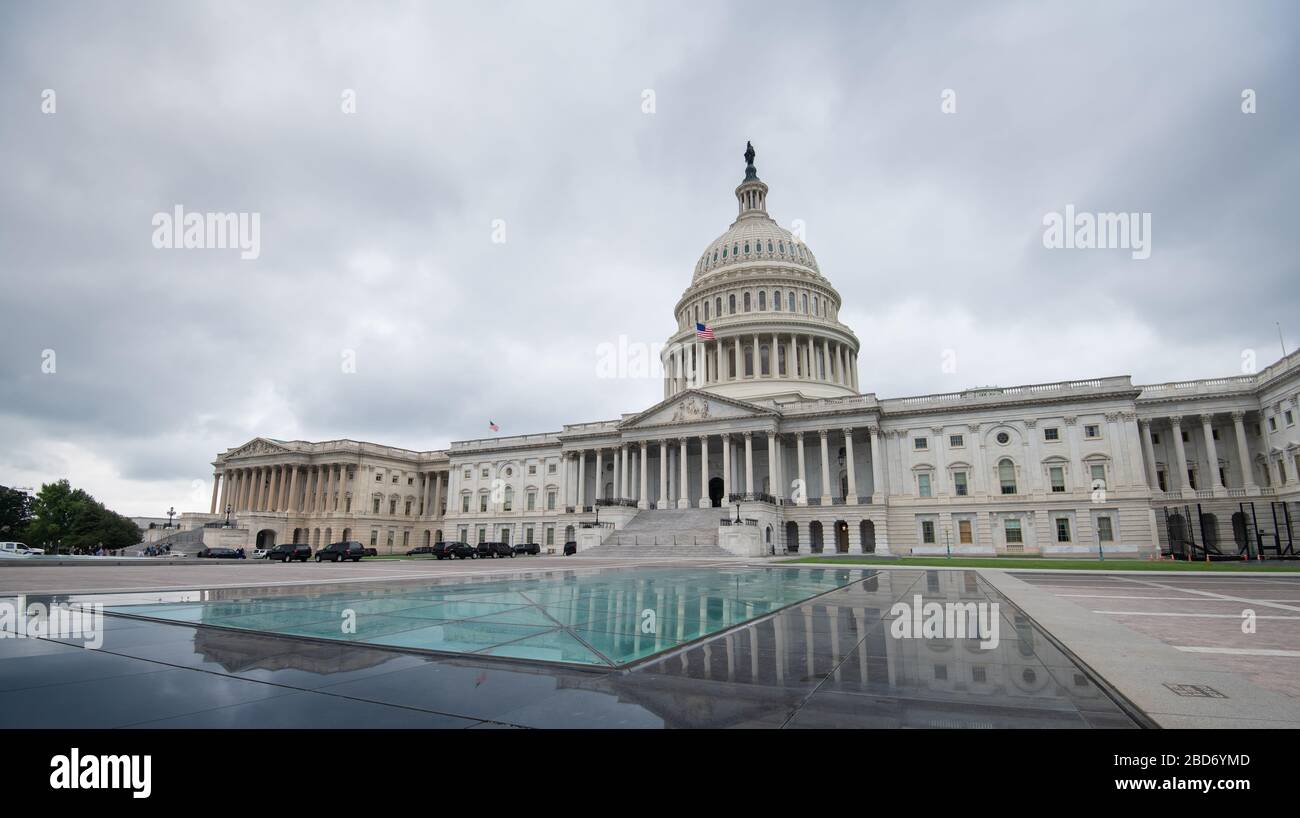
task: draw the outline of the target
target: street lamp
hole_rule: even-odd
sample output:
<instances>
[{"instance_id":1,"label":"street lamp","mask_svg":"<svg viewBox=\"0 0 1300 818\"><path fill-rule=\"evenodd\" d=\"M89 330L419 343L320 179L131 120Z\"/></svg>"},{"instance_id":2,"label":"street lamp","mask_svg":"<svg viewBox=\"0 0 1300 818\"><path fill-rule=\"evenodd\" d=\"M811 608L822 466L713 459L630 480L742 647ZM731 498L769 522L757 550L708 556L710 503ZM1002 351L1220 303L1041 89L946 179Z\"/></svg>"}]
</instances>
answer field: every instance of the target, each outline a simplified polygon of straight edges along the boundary
<instances>
[{"instance_id":1,"label":"street lamp","mask_svg":"<svg viewBox=\"0 0 1300 818\"><path fill-rule=\"evenodd\" d=\"M173 527L172 524L172 519L175 515L174 506L169 508L167 514L169 521L167 527L169 528Z\"/></svg>"},{"instance_id":2,"label":"street lamp","mask_svg":"<svg viewBox=\"0 0 1300 818\"><path fill-rule=\"evenodd\" d=\"M736 516L735 523L739 525L742 521L741 520L741 504L738 499L735 504L737 514Z\"/></svg>"},{"instance_id":3,"label":"street lamp","mask_svg":"<svg viewBox=\"0 0 1300 818\"><path fill-rule=\"evenodd\" d=\"M946 552L946 558L951 560L951 555L950 532L949 528L945 527L944 532Z\"/></svg>"},{"instance_id":4,"label":"street lamp","mask_svg":"<svg viewBox=\"0 0 1300 818\"><path fill-rule=\"evenodd\" d=\"M230 517L233 510L233 506L228 504L225 509L225 521L224 528L231 528Z\"/></svg>"}]
</instances>

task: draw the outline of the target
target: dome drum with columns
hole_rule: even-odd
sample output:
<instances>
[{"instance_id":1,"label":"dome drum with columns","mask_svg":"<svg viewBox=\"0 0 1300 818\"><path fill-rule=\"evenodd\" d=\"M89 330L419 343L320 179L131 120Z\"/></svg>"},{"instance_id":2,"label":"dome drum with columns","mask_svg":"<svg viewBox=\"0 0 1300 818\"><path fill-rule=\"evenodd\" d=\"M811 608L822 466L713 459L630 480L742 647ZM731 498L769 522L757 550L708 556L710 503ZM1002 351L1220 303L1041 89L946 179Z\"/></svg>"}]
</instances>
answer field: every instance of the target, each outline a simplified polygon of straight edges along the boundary
<instances>
[{"instance_id":1,"label":"dome drum with columns","mask_svg":"<svg viewBox=\"0 0 1300 818\"><path fill-rule=\"evenodd\" d=\"M735 191L740 213L734 223L708 247L695 268L694 278L675 308L678 330L669 339L662 354L666 398L692 388L741 399L842 397L858 394L857 367L858 341L851 329L837 321L841 302L838 291L821 274L812 250L790 231L779 226L767 212L768 186L757 177L752 145L747 145L745 178ZM696 324L706 325L713 337L699 337Z\"/></svg>"}]
</instances>

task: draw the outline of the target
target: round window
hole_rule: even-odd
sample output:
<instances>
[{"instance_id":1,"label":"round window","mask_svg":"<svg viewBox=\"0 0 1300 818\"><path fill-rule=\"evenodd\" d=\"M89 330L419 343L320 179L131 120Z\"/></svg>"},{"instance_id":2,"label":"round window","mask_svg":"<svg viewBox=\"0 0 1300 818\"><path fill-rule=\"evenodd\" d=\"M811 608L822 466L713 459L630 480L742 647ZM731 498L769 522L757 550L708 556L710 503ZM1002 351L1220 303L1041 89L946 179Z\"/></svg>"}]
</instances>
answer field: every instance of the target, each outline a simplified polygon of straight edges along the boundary
<instances>
[{"instance_id":1,"label":"round window","mask_svg":"<svg viewBox=\"0 0 1300 818\"><path fill-rule=\"evenodd\" d=\"M996 435L996 439L998 443L1004 445L1009 442L1009 435L1005 432L1000 432Z\"/></svg>"},{"instance_id":2,"label":"round window","mask_svg":"<svg viewBox=\"0 0 1300 818\"><path fill-rule=\"evenodd\" d=\"M505 476L508 477L512 476L512 469L508 468L505 471Z\"/></svg>"}]
</instances>

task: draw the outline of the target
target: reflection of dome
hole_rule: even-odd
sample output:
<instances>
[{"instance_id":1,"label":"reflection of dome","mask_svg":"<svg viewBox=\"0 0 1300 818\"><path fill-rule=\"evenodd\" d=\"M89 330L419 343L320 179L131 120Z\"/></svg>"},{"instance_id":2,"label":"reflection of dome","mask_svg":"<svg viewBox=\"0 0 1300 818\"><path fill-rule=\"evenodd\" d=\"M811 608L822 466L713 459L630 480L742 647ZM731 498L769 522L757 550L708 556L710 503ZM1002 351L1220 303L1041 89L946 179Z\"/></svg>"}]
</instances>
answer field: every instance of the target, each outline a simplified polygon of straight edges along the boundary
<instances>
[{"instance_id":1,"label":"reflection of dome","mask_svg":"<svg viewBox=\"0 0 1300 818\"><path fill-rule=\"evenodd\" d=\"M711 243L696 263L692 281L675 308L677 330L669 339L660 357L664 367L667 397L694 387L743 400L787 396L810 398L844 397L858 394L857 365L858 341L851 329L839 322L840 295L820 271L817 259L801 238L778 225L767 212L768 186L757 177L752 146L747 146L745 178L735 190L740 214L725 232Z\"/></svg>"}]
</instances>

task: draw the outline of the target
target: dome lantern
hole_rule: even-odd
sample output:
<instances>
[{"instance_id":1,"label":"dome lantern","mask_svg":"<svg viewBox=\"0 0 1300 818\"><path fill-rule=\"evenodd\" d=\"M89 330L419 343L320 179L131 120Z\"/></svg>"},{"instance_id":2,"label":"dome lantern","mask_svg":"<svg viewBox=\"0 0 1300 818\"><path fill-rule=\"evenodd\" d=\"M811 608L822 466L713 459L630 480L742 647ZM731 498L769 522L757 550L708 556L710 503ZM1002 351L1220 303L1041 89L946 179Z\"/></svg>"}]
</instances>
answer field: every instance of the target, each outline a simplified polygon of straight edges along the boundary
<instances>
[{"instance_id":1,"label":"dome lantern","mask_svg":"<svg viewBox=\"0 0 1300 818\"><path fill-rule=\"evenodd\" d=\"M767 218L766 203L767 185L758 178L754 160L756 153L751 143L747 141L747 148L743 156L746 161L745 178L735 191L739 206L739 218Z\"/></svg>"}]
</instances>

